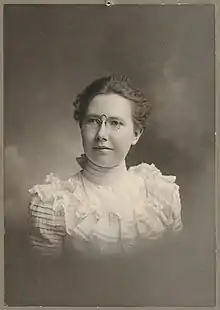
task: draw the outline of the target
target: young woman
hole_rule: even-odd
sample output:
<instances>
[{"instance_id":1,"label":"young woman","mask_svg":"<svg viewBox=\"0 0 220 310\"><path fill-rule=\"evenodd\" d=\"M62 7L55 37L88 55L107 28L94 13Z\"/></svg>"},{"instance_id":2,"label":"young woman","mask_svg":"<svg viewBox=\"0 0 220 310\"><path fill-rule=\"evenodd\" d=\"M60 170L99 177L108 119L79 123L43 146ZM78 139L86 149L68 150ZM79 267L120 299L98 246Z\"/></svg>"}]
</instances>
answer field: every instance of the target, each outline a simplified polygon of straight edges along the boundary
<instances>
[{"instance_id":1,"label":"young woman","mask_svg":"<svg viewBox=\"0 0 220 310\"><path fill-rule=\"evenodd\" d=\"M164 176L153 164L149 165L145 163L127 169L125 160L130 148L136 144L146 127L151 108L141 91L133 88L127 78L111 75L97 80L87 87L76 99L74 103L74 117L79 123L85 153L77 160L81 167L81 171L66 181L62 181L52 174L48 175L44 184L36 185L29 191L32 195L30 206L30 211L32 227L30 237L33 248L40 254L56 256L68 250L90 257L111 256L137 252L147 247L150 241L158 239L168 232L178 231L182 228L181 215L181 206L178 185L175 185L175 176Z\"/></svg>"}]
</instances>

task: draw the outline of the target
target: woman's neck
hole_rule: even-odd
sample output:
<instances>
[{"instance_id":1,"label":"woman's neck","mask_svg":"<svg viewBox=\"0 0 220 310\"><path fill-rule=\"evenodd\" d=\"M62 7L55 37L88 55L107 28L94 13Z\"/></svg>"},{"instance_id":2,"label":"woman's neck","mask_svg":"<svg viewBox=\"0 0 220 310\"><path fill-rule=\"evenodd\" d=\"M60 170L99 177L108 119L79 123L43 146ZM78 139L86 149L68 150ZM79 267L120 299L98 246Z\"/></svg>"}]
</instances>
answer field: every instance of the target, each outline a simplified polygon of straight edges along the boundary
<instances>
[{"instance_id":1,"label":"woman's neck","mask_svg":"<svg viewBox=\"0 0 220 310\"><path fill-rule=\"evenodd\" d=\"M126 163L125 165L125 160L124 160L118 165L114 167L108 168L98 166L92 162L88 159L87 160L84 167L82 171L82 175L87 179L92 182L96 184L105 186L106 185L112 185L119 181L121 177L125 175L127 172Z\"/></svg>"}]
</instances>

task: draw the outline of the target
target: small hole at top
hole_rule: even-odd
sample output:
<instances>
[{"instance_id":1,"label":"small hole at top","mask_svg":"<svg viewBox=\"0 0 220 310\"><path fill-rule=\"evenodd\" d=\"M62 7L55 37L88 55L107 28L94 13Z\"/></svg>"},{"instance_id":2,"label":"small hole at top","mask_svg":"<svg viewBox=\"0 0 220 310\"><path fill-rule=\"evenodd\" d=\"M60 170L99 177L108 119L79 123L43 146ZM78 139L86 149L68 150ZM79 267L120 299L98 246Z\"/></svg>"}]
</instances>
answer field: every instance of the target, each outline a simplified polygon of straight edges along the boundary
<instances>
[{"instance_id":1,"label":"small hole at top","mask_svg":"<svg viewBox=\"0 0 220 310\"><path fill-rule=\"evenodd\" d=\"M112 5L111 1L108 0L106 3L106 6L111 6Z\"/></svg>"}]
</instances>

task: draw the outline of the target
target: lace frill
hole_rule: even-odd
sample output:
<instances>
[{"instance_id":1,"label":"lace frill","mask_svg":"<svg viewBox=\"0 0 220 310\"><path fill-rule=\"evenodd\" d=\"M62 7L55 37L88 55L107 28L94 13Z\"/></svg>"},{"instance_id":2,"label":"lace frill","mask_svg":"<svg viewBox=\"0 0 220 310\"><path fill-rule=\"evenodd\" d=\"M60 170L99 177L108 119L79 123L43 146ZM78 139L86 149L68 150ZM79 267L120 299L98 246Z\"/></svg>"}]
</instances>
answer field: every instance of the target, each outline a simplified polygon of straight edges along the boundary
<instances>
[{"instance_id":1,"label":"lace frill","mask_svg":"<svg viewBox=\"0 0 220 310\"><path fill-rule=\"evenodd\" d=\"M153 165L143 164L129 168L128 180L116 188L95 185L82 179L81 172L66 181L62 181L56 176L52 174L48 175L44 184L34 186L29 192L33 195L33 199L38 198L38 203L32 201L30 209L35 213L35 218L49 210L50 218L48 223L58 232L65 231L71 239L73 247L83 252L94 253L102 253L106 254L132 251L140 245L145 244L147 240L154 240L160 238L165 232L170 230L177 231L182 228L181 215L181 206L179 194L179 187L175 183L175 177L171 176L165 176ZM47 235L47 229L43 233Z\"/></svg>"}]
</instances>

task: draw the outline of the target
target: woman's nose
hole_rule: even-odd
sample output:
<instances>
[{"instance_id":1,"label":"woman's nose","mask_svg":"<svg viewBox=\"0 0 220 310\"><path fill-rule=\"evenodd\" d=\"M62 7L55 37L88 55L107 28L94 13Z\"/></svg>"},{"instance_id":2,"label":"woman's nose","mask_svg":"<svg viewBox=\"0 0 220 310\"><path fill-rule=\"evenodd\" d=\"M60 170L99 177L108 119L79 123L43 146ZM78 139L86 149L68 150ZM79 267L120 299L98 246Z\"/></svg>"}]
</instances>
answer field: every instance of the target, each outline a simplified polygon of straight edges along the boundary
<instances>
[{"instance_id":1,"label":"woman's nose","mask_svg":"<svg viewBox=\"0 0 220 310\"><path fill-rule=\"evenodd\" d=\"M97 133L96 138L98 140L103 140L107 141L108 137L107 134L107 130L105 121L103 121L100 126Z\"/></svg>"}]
</instances>

